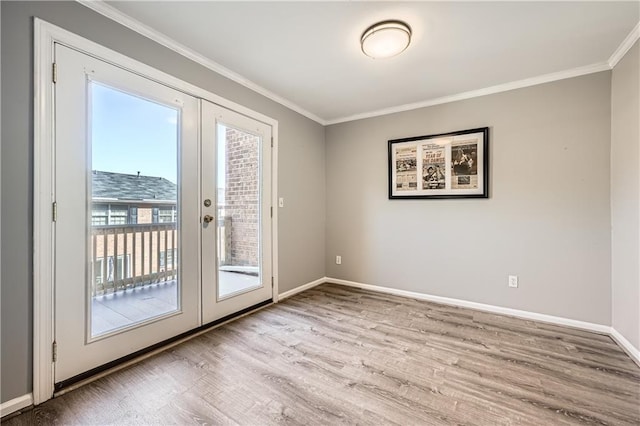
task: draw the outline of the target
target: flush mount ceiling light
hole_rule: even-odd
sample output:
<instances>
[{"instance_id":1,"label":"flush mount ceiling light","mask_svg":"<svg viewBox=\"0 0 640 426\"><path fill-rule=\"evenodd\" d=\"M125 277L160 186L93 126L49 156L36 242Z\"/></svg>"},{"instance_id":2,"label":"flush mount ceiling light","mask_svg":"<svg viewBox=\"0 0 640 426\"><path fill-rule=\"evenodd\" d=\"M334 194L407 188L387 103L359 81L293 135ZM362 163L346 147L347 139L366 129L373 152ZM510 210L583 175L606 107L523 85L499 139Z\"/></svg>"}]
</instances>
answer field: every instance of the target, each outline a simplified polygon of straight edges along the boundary
<instances>
[{"instance_id":1,"label":"flush mount ceiling light","mask_svg":"<svg viewBox=\"0 0 640 426\"><path fill-rule=\"evenodd\" d=\"M375 59L387 58L395 56L404 51L409 45L412 33L410 26L401 21L393 20L387 20L375 24L368 28L361 36L361 45L363 53L368 56Z\"/></svg>"}]
</instances>

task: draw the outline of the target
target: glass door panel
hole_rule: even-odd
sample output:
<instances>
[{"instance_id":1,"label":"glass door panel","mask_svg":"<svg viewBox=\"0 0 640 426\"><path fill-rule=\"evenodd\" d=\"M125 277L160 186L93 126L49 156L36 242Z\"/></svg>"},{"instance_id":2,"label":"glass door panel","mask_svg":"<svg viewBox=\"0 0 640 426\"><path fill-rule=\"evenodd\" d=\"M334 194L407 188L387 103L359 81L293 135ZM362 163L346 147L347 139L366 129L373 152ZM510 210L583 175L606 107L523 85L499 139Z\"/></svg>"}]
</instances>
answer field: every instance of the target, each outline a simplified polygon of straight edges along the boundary
<instances>
[{"instance_id":1,"label":"glass door panel","mask_svg":"<svg viewBox=\"0 0 640 426\"><path fill-rule=\"evenodd\" d=\"M58 74L55 90L55 199L58 213L55 222L55 335L58 356L55 365L55 383L64 383L83 373L201 325L199 306L200 270L199 176L197 164L199 156L199 101L195 98L123 69L63 46L56 45L55 52Z\"/></svg>"},{"instance_id":2,"label":"glass door panel","mask_svg":"<svg viewBox=\"0 0 640 426\"><path fill-rule=\"evenodd\" d=\"M175 312L179 309L179 284L177 264L179 234L176 219L179 215L178 186L179 111L176 107L159 103L109 86L94 80L89 82L90 104L91 184L89 245L92 271L87 294L89 298L91 339Z\"/></svg>"},{"instance_id":3,"label":"glass door panel","mask_svg":"<svg viewBox=\"0 0 640 426\"><path fill-rule=\"evenodd\" d=\"M217 253L218 275L217 300L223 299L261 286L260 254L260 155L261 137L219 122L216 129L217 159L216 190L217 210Z\"/></svg>"},{"instance_id":4,"label":"glass door panel","mask_svg":"<svg viewBox=\"0 0 640 426\"><path fill-rule=\"evenodd\" d=\"M203 323L211 322L252 306L272 299L271 218L271 126L211 103L203 101L202 106L202 210L203 223L202 232L202 301Z\"/></svg>"}]
</instances>

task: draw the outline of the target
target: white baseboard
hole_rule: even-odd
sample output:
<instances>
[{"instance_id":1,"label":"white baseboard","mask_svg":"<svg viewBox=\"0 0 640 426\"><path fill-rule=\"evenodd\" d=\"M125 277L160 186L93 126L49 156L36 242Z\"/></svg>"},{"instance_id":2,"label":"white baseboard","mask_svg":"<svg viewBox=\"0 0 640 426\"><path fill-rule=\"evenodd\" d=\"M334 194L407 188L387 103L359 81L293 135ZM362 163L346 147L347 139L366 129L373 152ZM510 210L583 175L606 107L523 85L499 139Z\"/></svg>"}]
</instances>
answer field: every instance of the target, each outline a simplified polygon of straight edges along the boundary
<instances>
[{"instance_id":1,"label":"white baseboard","mask_svg":"<svg viewBox=\"0 0 640 426\"><path fill-rule=\"evenodd\" d=\"M610 335L613 340L633 359L638 366L640 366L640 350L632 345L622 334L618 332L615 328L611 327L611 331Z\"/></svg>"},{"instance_id":2,"label":"white baseboard","mask_svg":"<svg viewBox=\"0 0 640 426\"><path fill-rule=\"evenodd\" d=\"M28 407L33 404L33 397L32 393L31 393L18 397L0 404L0 417L3 417L24 408Z\"/></svg>"},{"instance_id":3,"label":"white baseboard","mask_svg":"<svg viewBox=\"0 0 640 426\"><path fill-rule=\"evenodd\" d=\"M279 301L309 289L324 283L328 281L326 277L321 278L316 280L305 284L288 291L279 294L278 299Z\"/></svg>"},{"instance_id":4,"label":"white baseboard","mask_svg":"<svg viewBox=\"0 0 640 426\"><path fill-rule=\"evenodd\" d=\"M362 289L404 297L461 307L537 321L589 331L610 336L640 367L640 350L636 348L621 334L611 326L544 314L485 304L458 299L432 295L351 281L328 277L324 277L314 281L295 288L279 295L280 300L284 299L324 283L330 283Z\"/></svg>"},{"instance_id":5,"label":"white baseboard","mask_svg":"<svg viewBox=\"0 0 640 426\"><path fill-rule=\"evenodd\" d=\"M598 324L532 312L502 307L457 299L391 288L326 277L326 282L363 289L405 297L434 302L449 305L468 308L511 316L581 329L607 335L611 335L611 327L607 325Z\"/></svg>"}]
</instances>

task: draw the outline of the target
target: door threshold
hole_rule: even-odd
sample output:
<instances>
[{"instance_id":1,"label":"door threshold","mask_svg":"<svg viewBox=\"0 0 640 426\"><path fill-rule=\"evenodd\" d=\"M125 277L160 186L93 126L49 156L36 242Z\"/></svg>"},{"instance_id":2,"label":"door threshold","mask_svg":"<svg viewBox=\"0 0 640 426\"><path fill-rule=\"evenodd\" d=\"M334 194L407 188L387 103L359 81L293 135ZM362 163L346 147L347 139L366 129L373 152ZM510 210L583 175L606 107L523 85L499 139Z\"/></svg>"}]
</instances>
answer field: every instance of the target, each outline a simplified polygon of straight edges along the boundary
<instances>
[{"instance_id":1,"label":"door threshold","mask_svg":"<svg viewBox=\"0 0 640 426\"><path fill-rule=\"evenodd\" d=\"M258 311L274 303L272 299L268 299L229 315L209 323L193 329L140 350L62 381L54 384L54 392L53 397L57 397L90 383L115 372L121 370L194 338L211 330L230 322Z\"/></svg>"}]
</instances>

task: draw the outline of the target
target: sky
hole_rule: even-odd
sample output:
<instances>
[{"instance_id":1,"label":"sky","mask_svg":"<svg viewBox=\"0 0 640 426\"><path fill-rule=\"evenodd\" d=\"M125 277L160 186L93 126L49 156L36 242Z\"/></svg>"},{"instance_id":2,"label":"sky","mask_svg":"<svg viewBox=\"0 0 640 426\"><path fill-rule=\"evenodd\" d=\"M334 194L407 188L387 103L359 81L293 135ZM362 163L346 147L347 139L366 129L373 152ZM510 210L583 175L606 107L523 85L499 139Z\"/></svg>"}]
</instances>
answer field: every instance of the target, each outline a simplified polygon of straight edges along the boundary
<instances>
[{"instance_id":1,"label":"sky","mask_svg":"<svg viewBox=\"0 0 640 426\"><path fill-rule=\"evenodd\" d=\"M106 171L136 175L139 170L141 175L163 177L177 184L178 122L179 113L177 109L163 105L92 82L92 170Z\"/></svg>"},{"instance_id":2,"label":"sky","mask_svg":"<svg viewBox=\"0 0 640 426\"><path fill-rule=\"evenodd\" d=\"M178 130L179 113L178 109L135 96L92 81L91 85L92 143L92 170L115 172L135 175L139 171L141 175L163 177L177 184L178 146L179 135ZM225 158L225 128L218 128L217 154L220 159ZM218 187L225 187L225 175L224 160L217 169Z\"/></svg>"}]
</instances>

